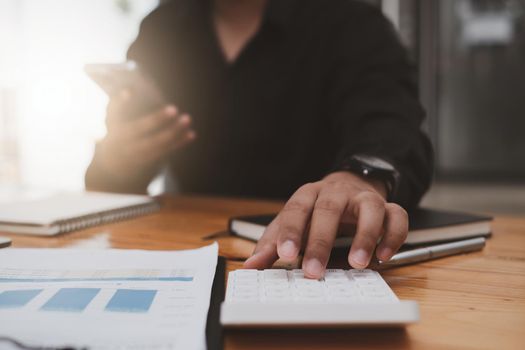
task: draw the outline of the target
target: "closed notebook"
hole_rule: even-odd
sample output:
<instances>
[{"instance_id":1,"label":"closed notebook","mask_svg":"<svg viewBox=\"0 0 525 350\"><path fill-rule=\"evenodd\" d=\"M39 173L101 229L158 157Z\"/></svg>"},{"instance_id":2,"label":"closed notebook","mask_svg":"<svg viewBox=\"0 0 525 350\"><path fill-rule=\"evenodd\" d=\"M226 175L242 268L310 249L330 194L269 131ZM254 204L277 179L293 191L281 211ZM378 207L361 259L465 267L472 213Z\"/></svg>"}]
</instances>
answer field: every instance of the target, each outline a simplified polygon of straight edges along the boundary
<instances>
[{"instance_id":1,"label":"closed notebook","mask_svg":"<svg viewBox=\"0 0 525 350\"><path fill-rule=\"evenodd\" d=\"M59 193L33 200L23 200L0 204L0 231L13 233L43 235L53 235L71 231L109 222L128 218L152 212L158 210L159 206L156 200L148 196L91 192L81 193Z\"/></svg>"},{"instance_id":2,"label":"closed notebook","mask_svg":"<svg viewBox=\"0 0 525 350\"><path fill-rule=\"evenodd\" d=\"M473 237L490 236L492 217L457 212L453 212L422 208L419 208L409 213L409 232L405 244L412 245L455 240ZM255 241L261 237L266 227L274 218L276 214L266 214L268 215L244 216L231 218L229 222L229 229L232 234ZM337 247L347 246L352 242L352 235L342 235L337 238L334 244Z\"/></svg>"}]
</instances>

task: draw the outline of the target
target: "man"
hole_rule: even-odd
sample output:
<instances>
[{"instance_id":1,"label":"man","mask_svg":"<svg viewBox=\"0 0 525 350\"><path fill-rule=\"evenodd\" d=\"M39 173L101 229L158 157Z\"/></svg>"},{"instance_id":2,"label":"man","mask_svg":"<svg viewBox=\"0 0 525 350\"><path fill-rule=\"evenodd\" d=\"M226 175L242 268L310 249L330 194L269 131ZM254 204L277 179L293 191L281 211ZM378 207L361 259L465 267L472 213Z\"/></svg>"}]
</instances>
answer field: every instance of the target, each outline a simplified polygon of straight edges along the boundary
<instances>
[{"instance_id":1,"label":"man","mask_svg":"<svg viewBox=\"0 0 525 350\"><path fill-rule=\"evenodd\" d=\"M308 277L318 278L323 275L340 223L357 224L356 232L348 262L355 268L366 268L374 253L381 260L389 260L406 238L408 223L405 207L415 206L429 185L432 169L432 153L428 140L419 130L424 114L417 100L414 71L389 22L374 7L352 0L178 0L162 5L143 21L138 37L129 49L128 56L150 74L173 104L145 116L129 118L129 107L135 98L127 91L112 99L108 109L108 134L100 143L86 175L88 189L141 193L167 161L183 192L223 195L289 198L285 206L263 235L253 255L244 265L248 268L267 268L277 259L294 260L304 246L303 268Z\"/></svg>"}]
</instances>

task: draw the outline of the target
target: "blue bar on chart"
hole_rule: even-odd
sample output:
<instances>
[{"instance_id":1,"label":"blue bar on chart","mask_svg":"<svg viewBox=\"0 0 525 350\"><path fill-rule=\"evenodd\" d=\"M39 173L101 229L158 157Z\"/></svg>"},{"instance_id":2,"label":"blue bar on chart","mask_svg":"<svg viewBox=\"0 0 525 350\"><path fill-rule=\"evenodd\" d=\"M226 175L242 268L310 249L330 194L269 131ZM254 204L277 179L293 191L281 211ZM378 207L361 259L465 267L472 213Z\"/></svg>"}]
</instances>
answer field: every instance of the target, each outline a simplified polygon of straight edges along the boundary
<instances>
[{"instance_id":1,"label":"blue bar on chart","mask_svg":"<svg viewBox=\"0 0 525 350\"><path fill-rule=\"evenodd\" d=\"M141 313L148 312L149 309L158 290L144 290L122 289L118 289L106 306L105 310L112 312L124 312Z\"/></svg>"},{"instance_id":2,"label":"blue bar on chart","mask_svg":"<svg viewBox=\"0 0 525 350\"><path fill-rule=\"evenodd\" d=\"M41 289L33 289L29 290L11 290L0 293L0 309L11 308L19 308L23 307L27 304L43 290Z\"/></svg>"},{"instance_id":3,"label":"blue bar on chart","mask_svg":"<svg viewBox=\"0 0 525 350\"><path fill-rule=\"evenodd\" d=\"M82 312L93 299L98 294L100 290L99 288L62 288L49 299L41 308L41 310L48 311Z\"/></svg>"}]
</instances>

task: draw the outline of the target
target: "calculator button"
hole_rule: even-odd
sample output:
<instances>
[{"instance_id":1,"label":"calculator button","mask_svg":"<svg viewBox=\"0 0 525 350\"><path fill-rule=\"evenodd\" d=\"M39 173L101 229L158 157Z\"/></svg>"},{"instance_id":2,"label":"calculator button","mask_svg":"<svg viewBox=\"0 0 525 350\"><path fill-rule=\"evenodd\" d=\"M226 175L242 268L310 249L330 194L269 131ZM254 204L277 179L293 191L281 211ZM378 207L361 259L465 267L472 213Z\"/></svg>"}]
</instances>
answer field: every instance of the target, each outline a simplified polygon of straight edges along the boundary
<instances>
[{"instance_id":1,"label":"calculator button","mask_svg":"<svg viewBox=\"0 0 525 350\"><path fill-rule=\"evenodd\" d=\"M258 297L259 293L259 291L257 290L242 290L234 289L233 294L233 296L238 297L242 296L243 297L253 296L254 297Z\"/></svg>"},{"instance_id":2,"label":"calculator button","mask_svg":"<svg viewBox=\"0 0 525 350\"><path fill-rule=\"evenodd\" d=\"M324 298L325 294L324 291L320 290L299 290L294 293L296 298Z\"/></svg>"},{"instance_id":3,"label":"calculator button","mask_svg":"<svg viewBox=\"0 0 525 350\"><path fill-rule=\"evenodd\" d=\"M305 278L303 270L299 269L295 269L291 271L290 274L293 279L303 279Z\"/></svg>"},{"instance_id":4,"label":"calculator button","mask_svg":"<svg viewBox=\"0 0 525 350\"><path fill-rule=\"evenodd\" d=\"M390 295L382 290L375 290L369 289L367 290L361 290L361 294L362 298L369 300L374 300L379 298L382 299L386 299L390 297Z\"/></svg>"},{"instance_id":5,"label":"calculator button","mask_svg":"<svg viewBox=\"0 0 525 350\"><path fill-rule=\"evenodd\" d=\"M289 302L291 301L292 297L289 293L268 293L262 296L265 300L286 300Z\"/></svg>"},{"instance_id":6,"label":"calculator button","mask_svg":"<svg viewBox=\"0 0 525 350\"><path fill-rule=\"evenodd\" d=\"M357 279L356 282L356 284L362 287L383 287L383 286L380 280L376 279Z\"/></svg>"},{"instance_id":7,"label":"calculator button","mask_svg":"<svg viewBox=\"0 0 525 350\"><path fill-rule=\"evenodd\" d=\"M321 281L317 280L310 279L304 278L306 279L297 279L295 280L295 284L298 286L321 286Z\"/></svg>"},{"instance_id":8,"label":"calculator button","mask_svg":"<svg viewBox=\"0 0 525 350\"><path fill-rule=\"evenodd\" d=\"M309 296L303 295L305 296L298 296L293 300L297 303L319 303L326 302L326 299L322 296Z\"/></svg>"},{"instance_id":9,"label":"calculator button","mask_svg":"<svg viewBox=\"0 0 525 350\"><path fill-rule=\"evenodd\" d=\"M236 277L240 277L257 276L258 274L258 270L254 269L238 269L240 270L235 270L234 273Z\"/></svg>"},{"instance_id":10,"label":"calculator button","mask_svg":"<svg viewBox=\"0 0 525 350\"><path fill-rule=\"evenodd\" d=\"M238 284L232 289L236 292L240 292L255 291L259 290L259 286L257 285L250 286L239 284Z\"/></svg>"},{"instance_id":11,"label":"calculator button","mask_svg":"<svg viewBox=\"0 0 525 350\"><path fill-rule=\"evenodd\" d=\"M343 270L335 269L328 269L325 273L324 279L327 281L332 280L347 280L346 274L345 274Z\"/></svg>"},{"instance_id":12,"label":"calculator button","mask_svg":"<svg viewBox=\"0 0 525 350\"><path fill-rule=\"evenodd\" d=\"M376 272L372 270L368 269L352 269L348 270L348 272L353 275L367 276L371 276L376 277Z\"/></svg>"},{"instance_id":13,"label":"calculator button","mask_svg":"<svg viewBox=\"0 0 525 350\"><path fill-rule=\"evenodd\" d=\"M273 280L287 281L288 279L287 271L285 270L281 270L274 269L270 270L264 270L264 278L266 281Z\"/></svg>"},{"instance_id":14,"label":"calculator button","mask_svg":"<svg viewBox=\"0 0 525 350\"><path fill-rule=\"evenodd\" d=\"M348 286L345 286L344 285L340 286L328 287L328 289L329 293L333 294L342 293L356 293L356 291L355 289Z\"/></svg>"},{"instance_id":15,"label":"calculator button","mask_svg":"<svg viewBox=\"0 0 525 350\"><path fill-rule=\"evenodd\" d=\"M270 303L274 304L274 303L278 304L283 303L281 304L286 304L292 302L292 298L288 295L282 296L278 296L268 295L264 297L263 302Z\"/></svg>"},{"instance_id":16,"label":"calculator button","mask_svg":"<svg viewBox=\"0 0 525 350\"><path fill-rule=\"evenodd\" d=\"M265 297L270 298L268 297L275 298L291 298L291 296L289 292L271 291L266 291L264 295Z\"/></svg>"},{"instance_id":17,"label":"calculator button","mask_svg":"<svg viewBox=\"0 0 525 350\"><path fill-rule=\"evenodd\" d=\"M264 289L266 292L267 293L290 293L290 290L288 286L286 285L282 286L265 286Z\"/></svg>"},{"instance_id":18,"label":"calculator button","mask_svg":"<svg viewBox=\"0 0 525 350\"><path fill-rule=\"evenodd\" d=\"M236 296L230 300L230 302L235 303L248 303L246 304L258 303L260 299L259 298L258 296L252 296L238 295L240 296Z\"/></svg>"},{"instance_id":19,"label":"calculator button","mask_svg":"<svg viewBox=\"0 0 525 350\"><path fill-rule=\"evenodd\" d=\"M258 275L256 270L255 273L236 273L234 276L236 282L245 281L257 281L258 279Z\"/></svg>"},{"instance_id":20,"label":"calculator button","mask_svg":"<svg viewBox=\"0 0 525 350\"><path fill-rule=\"evenodd\" d=\"M268 280L262 283L266 287L273 287L277 288L279 287L288 286L288 281L286 280Z\"/></svg>"},{"instance_id":21,"label":"calculator button","mask_svg":"<svg viewBox=\"0 0 525 350\"><path fill-rule=\"evenodd\" d=\"M242 280L236 279L235 282L234 282L236 286L258 286L258 284L259 284L257 279L240 279Z\"/></svg>"},{"instance_id":22,"label":"calculator button","mask_svg":"<svg viewBox=\"0 0 525 350\"><path fill-rule=\"evenodd\" d=\"M354 280L359 281L365 280L374 281L378 279L378 278L374 273L369 270L349 270L348 275L354 279Z\"/></svg>"},{"instance_id":23,"label":"calculator button","mask_svg":"<svg viewBox=\"0 0 525 350\"><path fill-rule=\"evenodd\" d=\"M341 269L326 269L326 273L343 273L344 275L345 270Z\"/></svg>"},{"instance_id":24,"label":"calculator button","mask_svg":"<svg viewBox=\"0 0 525 350\"><path fill-rule=\"evenodd\" d=\"M355 303L359 302L362 300L360 298L353 295L351 296L335 296L331 298L330 299L330 303L338 304L342 304Z\"/></svg>"},{"instance_id":25,"label":"calculator button","mask_svg":"<svg viewBox=\"0 0 525 350\"><path fill-rule=\"evenodd\" d=\"M346 278L342 279L329 279L325 281L325 284L330 287L333 286L350 286L355 284L354 282L349 280Z\"/></svg>"}]
</instances>

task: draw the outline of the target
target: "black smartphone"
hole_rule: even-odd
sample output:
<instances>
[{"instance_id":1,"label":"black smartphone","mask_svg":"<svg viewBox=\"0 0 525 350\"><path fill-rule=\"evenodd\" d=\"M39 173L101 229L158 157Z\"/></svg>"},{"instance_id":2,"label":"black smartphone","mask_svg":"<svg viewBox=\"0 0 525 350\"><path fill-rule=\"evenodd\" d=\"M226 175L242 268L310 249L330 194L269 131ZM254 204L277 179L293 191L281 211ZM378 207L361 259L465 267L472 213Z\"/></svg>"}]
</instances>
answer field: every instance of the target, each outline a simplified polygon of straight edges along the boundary
<instances>
[{"instance_id":1,"label":"black smartphone","mask_svg":"<svg viewBox=\"0 0 525 350\"><path fill-rule=\"evenodd\" d=\"M141 71L140 67L133 61L126 61L128 62L117 64L90 64L86 65L84 70L91 79L100 87L104 90L109 97L112 97L124 90L128 90L132 96L129 107L131 115L138 116L158 109L162 107L167 103L162 92L152 79L148 75Z\"/></svg>"}]
</instances>

